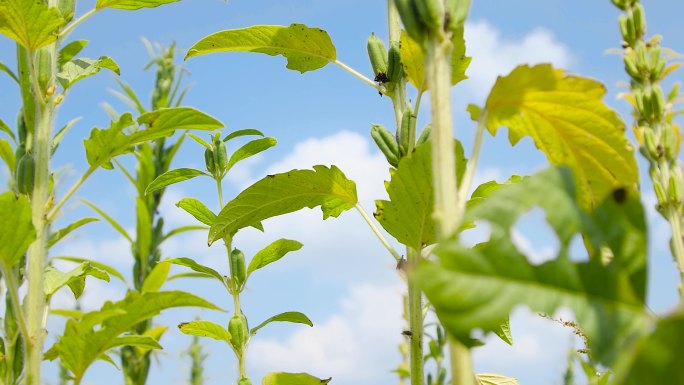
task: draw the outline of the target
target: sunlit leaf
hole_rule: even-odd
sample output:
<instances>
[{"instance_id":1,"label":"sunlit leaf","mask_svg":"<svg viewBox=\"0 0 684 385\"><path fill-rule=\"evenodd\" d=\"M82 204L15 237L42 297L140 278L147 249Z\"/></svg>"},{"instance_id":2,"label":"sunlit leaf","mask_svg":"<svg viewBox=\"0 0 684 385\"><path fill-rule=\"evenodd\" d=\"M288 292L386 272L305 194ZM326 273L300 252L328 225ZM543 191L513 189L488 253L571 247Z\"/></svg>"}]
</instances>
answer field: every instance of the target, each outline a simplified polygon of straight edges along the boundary
<instances>
[{"instance_id":1,"label":"sunlit leaf","mask_svg":"<svg viewBox=\"0 0 684 385\"><path fill-rule=\"evenodd\" d=\"M228 162L227 169L229 170L236 164L240 161L248 158L276 145L278 141L274 138L270 137L259 139L251 141L239 148L232 154Z\"/></svg>"},{"instance_id":2,"label":"sunlit leaf","mask_svg":"<svg viewBox=\"0 0 684 385\"><path fill-rule=\"evenodd\" d=\"M519 385L517 379L493 373L483 373L481 374L477 374L476 377L479 385Z\"/></svg>"},{"instance_id":3,"label":"sunlit leaf","mask_svg":"<svg viewBox=\"0 0 684 385\"><path fill-rule=\"evenodd\" d=\"M132 346L139 347L147 349L162 349L162 347L157 340L150 336L142 335L123 335L113 340L108 347L110 349L115 347L122 346Z\"/></svg>"},{"instance_id":4,"label":"sunlit leaf","mask_svg":"<svg viewBox=\"0 0 684 385\"><path fill-rule=\"evenodd\" d=\"M13 150L12 146L8 141L4 139L0 139L0 157L7 166L10 172L13 173L15 169L16 165L15 153Z\"/></svg>"},{"instance_id":5,"label":"sunlit leaf","mask_svg":"<svg viewBox=\"0 0 684 385\"><path fill-rule=\"evenodd\" d=\"M0 0L0 32L14 40L28 49L35 50L53 42L57 39L58 32L65 22L57 8L51 7L44 1L14 0Z\"/></svg>"},{"instance_id":6,"label":"sunlit leaf","mask_svg":"<svg viewBox=\"0 0 684 385\"><path fill-rule=\"evenodd\" d=\"M30 204L28 200L24 195L16 196L11 192L6 192L0 195L0 237L0 262L6 271L17 263L26 252L29 246L36 237L36 232L32 220L32 213Z\"/></svg>"},{"instance_id":7,"label":"sunlit leaf","mask_svg":"<svg viewBox=\"0 0 684 385\"><path fill-rule=\"evenodd\" d=\"M488 98L485 109L487 129L494 135L499 127L508 127L510 144L515 144L525 136L530 136L538 148L545 153L552 165L566 165L572 168L579 188L579 196L584 207L589 208L600 202L616 188L622 186L637 186L638 176L634 150L624 133L625 125L617 113L601 101L606 92L605 87L594 80L570 75L545 64L532 67L520 66L504 77L499 77Z\"/></svg>"},{"instance_id":8,"label":"sunlit leaf","mask_svg":"<svg viewBox=\"0 0 684 385\"><path fill-rule=\"evenodd\" d=\"M57 79L65 90L69 88L79 81L99 73L101 69L108 69L119 75L120 71L119 67L115 61L107 56L103 56L98 59L80 58L71 60L67 62L62 66L61 70L57 75Z\"/></svg>"},{"instance_id":9,"label":"sunlit leaf","mask_svg":"<svg viewBox=\"0 0 684 385\"><path fill-rule=\"evenodd\" d=\"M215 270L209 267L203 265L189 258L174 258L174 259L165 260L172 264L183 266L187 267L198 273L204 274L206 276L215 278L219 281L225 286L225 278L219 273Z\"/></svg>"},{"instance_id":10,"label":"sunlit leaf","mask_svg":"<svg viewBox=\"0 0 684 385\"><path fill-rule=\"evenodd\" d=\"M126 281L123 275L115 268L100 262L90 260L82 258L76 257L58 256L60 257L54 257L53 259L63 260L81 264L84 263L88 263L94 267L100 270L104 271L110 275L115 277L125 283Z\"/></svg>"},{"instance_id":11,"label":"sunlit leaf","mask_svg":"<svg viewBox=\"0 0 684 385\"><path fill-rule=\"evenodd\" d=\"M48 248L52 246L64 238L68 234L84 225L93 222L100 220L96 218L83 218L64 227L56 231L51 233L48 242Z\"/></svg>"},{"instance_id":12,"label":"sunlit leaf","mask_svg":"<svg viewBox=\"0 0 684 385\"><path fill-rule=\"evenodd\" d=\"M275 241L263 249L256 253L250 262L247 271L248 277L253 272L263 267L280 259L289 252L299 250L303 245L299 242L292 240L280 239Z\"/></svg>"},{"instance_id":13,"label":"sunlit leaf","mask_svg":"<svg viewBox=\"0 0 684 385\"><path fill-rule=\"evenodd\" d=\"M202 223L210 226L215 220L218 217L200 201L194 198L184 198L175 205L184 210L190 214L196 219Z\"/></svg>"},{"instance_id":14,"label":"sunlit leaf","mask_svg":"<svg viewBox=\"0 0 684 385\"><path fill-rule=\"evenodd\" d=\"M58 65L60 68L65 64L70 61L79 53L83 50L88 43L88 40L75 40L63 46L60 50L58 56Z\"/></svg>"},{"instance_id":15,"label":"sunlit leaf","mask_svg":"<svg viewBox=\"0 0 684 385\"><path fill-rule=\"evenodd\" d=\"M170 170L158 176L147 188L145 192L147 194L154 191L164 188L170 185L194 178L201 175L210 175L199 170L188 168L180 168L178 169Z\"/></svg>"},{"instance_id":16,"label":"sunlit leaf","mask_svg":"<svg viewBox=\"0 0 684 385\"><path fill-rule=\"evenodd\" d=\"M181 0L97 0L96 4L96 8L100 9L103 8L113 8L125 10L137 10L143 8L150 8L157 7L161 5L172 3L180 1Z\"/></svg>"},{"instance_id":17,"label":"sunlit leaf","mask_svg":"<svg viewBox=\"0 0 684 385\"><path fill-rule=\"evenodd\" d=\"M165 282L168 276L171 265L168 261L159 261L155 266L150 272L147 276L143 282L141 289L141 293L154 292L159 291Z\"/></svg>"},{"instance_id":18,"label":"sunlit leaf","mask_svg":"<svg viewBox=\"0 0 684 385\"><path fill-rule=\"evenodd\" d=\"M46 296L50 297L61 288L68 285L71 289L76 299L80 297L83 292L86 276L91 276L100 280L109 281L109 275L104 271L93 266L88 262L84 262L75 268L67 272L62 272L54 268L50 267L46 269L44 281L44 291Z\"/></svg>"},{"instance_id":19,"label":"sunlit leaf","mask_svg":"<svg viewBox=\"0 0 684 385\"><path fill-rule=\"evenodd\" d=\"M309 318L304 314L300 312L285 312L269 318L257 326L251 329L250 334L255 335L260 329L273 322L285 322L305 324L309 326L313 327L313 324Z\"/></svg>"},{"instance_id":20,"label":"sunlit leaf","mask_svg":"<svg viewBox=\"0 0 684 385\"><path fill-rule=\"evenodd\" d=\"M248 187L222 209L217 218L211 226L208 243L210 244L226 235L231 236L240 229L250 226L269 218L297 211L306 207L312 208L320 205L323 213L323 219L339 216L343 212L352 208L357 202L356 186L354 182L350 180L335 166L329 167L319 165L314 166L314 170L293 170L283 174L270 175Z\"/></svg>"},{"instance_id":21,"label":"sunlit leaf","mask_svg":"<svg viewBox=\"0 0 684 385\"><path fill-rule=\"evenodd\" d=\"M186 58L217 52L255 52L267 54L272 56L281 55L287 59L287 68L298 71L302 73L322 68L330 62L336 60L336 50L328 34L324 30L316 28L310 28L302 24L293 24L287 27L283 26L254 26L246 28L217 32L202 39L189 49Z\"/></svg>"},{"instance_id":22,"label":"sunlit leaf","mask_svg":"<svg viewBox=\"0 0 684 385\"><path fill-rule=\"evenodd\" d=\"M241 130L233 131L224 138L223 139L224 142L228 142L230 140L238 137L247 136L260 136L264 137L264 135L261 131L254 129L245 129Z\"/></svg>"},{"instance_id":23,"label":"sunlit leaf","mask_svg":"<svg viewBox=\"0 0 684 385\"><path fill-rule=\"evenodd\" d=\"M333 378L321 379L306 373L296 373L274 372L270 372L262 379L262 385L324 385L330 382Z\"/></svg>"},{"instance_id":24,"label":"sunlit leaf","mask_svg":"<svg viewBox=\"0 0 684 385\"><path fill-rule=\"evenodd\" d=\"M198 321L185 322L178 325L179 330L185 334L204 337L208 337L216 340L223 341L229 344L232 338L230 333L223 327L215 323L208 321L196 320Z\"/></svg>"}]
</instances>

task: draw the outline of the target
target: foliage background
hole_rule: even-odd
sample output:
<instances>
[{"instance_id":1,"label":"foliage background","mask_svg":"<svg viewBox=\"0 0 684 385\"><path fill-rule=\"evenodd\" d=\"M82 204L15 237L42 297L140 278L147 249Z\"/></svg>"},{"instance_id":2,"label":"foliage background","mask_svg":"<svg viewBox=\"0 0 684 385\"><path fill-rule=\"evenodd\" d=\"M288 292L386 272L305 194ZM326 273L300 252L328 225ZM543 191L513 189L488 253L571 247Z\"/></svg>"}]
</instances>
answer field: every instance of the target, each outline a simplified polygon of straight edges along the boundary
<instances>
[{"instance_id":1,"label":"foliage background","mask_svg":"<svg viewBox=\"0 0 684 385\"><path fill-rule=\"evenodd\" d=\"M266 309L305 311L316 324L312 330L284 324L259 333L250 349L250 371L257 379L268 369L306 370L322 377L332 376L337 384L391 384L396 380L389 371L400 359L393 347L401 338L400 286L390 258L356 215L347 212L339 220L322 222L317 211L306 211L265 222L266 235L247 229L237 240L249 255L272 240L283 237L302 241L304 249L287 257L290 261L265 271L251 283L256 289L246 291L243 305L255 324L271 315ZM221 119L230 129L255 128L279 139L279 145L251 162L239 165L224 186L232 194L267 173L334 163L358 183L361 202L368 209L373 209L372 199L385 198L381 180L388 178L384 157L375 150L368 135L371 122L392 126L391 105L363 84L332 66L304 75L284 70L280 59L271 60L259 55L225 54L198 58L186 64L194 87L185 101ZM607 102L630 121L626 102L615 99L625 78L620 56L604 54L620 42L616 11L609 1L500 0L475 2L465 31L469 55L474 57L467 80L453 90L457 133L468 149L474 127L464 112L467 102L482 103L497 74L507 74L516 64L546 62L604 81L609 90ZM289 24L296 21L328 30L337 47L340 60L370 74L364 43L371 31L386 39L385 1L341 0L313 0L243 1L193 0L133 13L105 10L79 28L71 37L96 36L82 54L89 57L112 56L122 68L122 79L148 98L154 73L141 70L149 60L139 37L167 44L174 39L181 50L215 30L244 27L255 24ZM569 330L520 309L511 320L515 346L508 347L493 337L487 347L475 350L476 370L506 373L529 385L559 383L568 347L576 343ZM116 87L112 77L99 75L79 84L59 111L57 127L76 116L83 116L62 144L52 164L71 165L63 170L63 178L72 180L83 170L85 157L80 142L93 126L106 127L109 118L97 104L107 100L122 112L126 109L104 90ZM669 256L667 225L652 209L655 199L643 171L643 190L651 224L649 305L656 311L664 311L676 303L677 276ZM503 180L513 173L530 174L547 163L528 138L511 150L504 134L495 139L487 137L477 181ZM105 223L91 224L51 255L76 255L102 260L130 272L130 250ZM130 229L134 227L133 190L120 173L101 170L78 193L96 203ZM684 14L684 3L678 0L646 0L650 32L665 35L663 45L684 53L684 25L677 16ZM179 354L191 341L172 328L161 342L166 347L150 378L151 383L182 384L188 376L189 362ZM540 213L534 211L520 223L519 247L540 261L551 254L555 242ZM211 266L224 266L221 247L207 248L204 233L181 236L165 245L165 257L193 257ZM183 196L194 196L215 202L214 191L208 180L169 189L162 207L168 224L192 223L191 218L173 205ZM210 354L205 364L210 384L234 377L232 357L224 346L204 340ZM86 308L98 307L106 299L120 298L126 290L117 283L91 282L81 304ZM6 77L0 77L0 118L12 123L19 107L16 86ZM189 281L175 284L228 308L226 298L209 282ZM188 140L176 160L176 166L203 167L200 147ZM121 380L106 363L98 363L84 383L115 384ZM171 325L194 318L194 310L168 312L158 320ZM56 226L90 213L83 205L72 205ZM5 38L0 43L0 62L13 63L15 47ZM66 295L53 300L57 307L73 306ZM224 315L207 313L201 317L220 322ZM51 365L45 379L56 381L56 369ZM60 320L54 317L49 328L61 331ZM484 234L470 231L468 240L473 242ZM85 0L81 12L94 4ZM671 78L682 79L681 72Z\"/></svg>"}]
</instances>

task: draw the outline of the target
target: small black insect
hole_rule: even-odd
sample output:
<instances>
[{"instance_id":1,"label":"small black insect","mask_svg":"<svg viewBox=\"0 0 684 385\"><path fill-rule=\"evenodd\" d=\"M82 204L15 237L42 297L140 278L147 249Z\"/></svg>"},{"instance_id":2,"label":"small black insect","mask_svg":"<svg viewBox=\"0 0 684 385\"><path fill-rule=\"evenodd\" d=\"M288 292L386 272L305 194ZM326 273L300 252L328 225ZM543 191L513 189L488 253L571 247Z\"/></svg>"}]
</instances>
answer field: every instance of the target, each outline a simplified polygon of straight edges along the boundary
<instances>
[{"instance_id":1,"label":"small black insect","mask_svg":"<svg viewBox=\"0 0 684 385\"><path fill-rule=\"evenodd\" d=\"M389 81L389 79L386 74L387 73L381 72L377 72L379 73L375 76L374 81L378 83L385 83Z\"/></svg>"},{"instance_id":2,"label":"small black insect","mask_svg":"<svg viewBox=\"0 0 684 385\"><path fill-rule=\"evenodd\" d=\"M613 197L617 203L622 203L626 200L627 196L627 190L623 187L621 187L613 191Z\"/></svg>"},{"instance_id":3,"label":"small black insect","mask_svg":"<svg viewBox=\"0 0 684 385\"><path fill-rule=\"evenodd\" d=\"M409 330L403 330L401 334L405 336L412 337L412 332Z\"/></svg>"}]
</instances>

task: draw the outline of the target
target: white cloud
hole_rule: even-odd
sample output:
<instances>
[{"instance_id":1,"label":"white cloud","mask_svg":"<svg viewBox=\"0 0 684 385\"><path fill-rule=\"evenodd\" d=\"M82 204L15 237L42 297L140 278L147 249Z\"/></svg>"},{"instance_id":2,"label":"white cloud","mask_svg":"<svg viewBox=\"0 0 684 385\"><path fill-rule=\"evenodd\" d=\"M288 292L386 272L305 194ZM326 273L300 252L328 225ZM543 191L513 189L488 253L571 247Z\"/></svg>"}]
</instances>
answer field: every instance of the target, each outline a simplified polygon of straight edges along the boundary
<instances>
[{"instance_id":1,"label":"white cloud","mask_svg":"<svg viewBox=\"0 0 684 385\"><path fill-rule=\"evenodd\" d=\"M465 35L467 46L467 54L473 58L467 72L469 79L463 83L472 93L475 98L482 99L487 95L498 75L504 75L511 71L516 65L525 64L550 63L562 68L568 67L572 62L572 58L568 48L557 40L551 31L539 27L518 40L511 40L504 37L501 32L485 20L466 22Z\"/></svg>"},{"instance_id":2,"label":"white cloud","mask_svg":"<svg viewBox=\"0 0 684 385\"><path fill-rule=\"evenodd\" d=\"M391 383L396 381L396 375L390 372L399 364L400 358L396 348L401 341L402 321L401 288L393 286L381 286L366 283L351 287L346 295L340 302L341 311L316 324L314 328L301 329L286 338L281 339L261 340L257 337L250 346L248 362L253 363L253 369L261 375L267 371L278 370L294 372L305 371L324 378L333 377L335 383L348 384L366 384Z\"/></svg>"}]
</instances>

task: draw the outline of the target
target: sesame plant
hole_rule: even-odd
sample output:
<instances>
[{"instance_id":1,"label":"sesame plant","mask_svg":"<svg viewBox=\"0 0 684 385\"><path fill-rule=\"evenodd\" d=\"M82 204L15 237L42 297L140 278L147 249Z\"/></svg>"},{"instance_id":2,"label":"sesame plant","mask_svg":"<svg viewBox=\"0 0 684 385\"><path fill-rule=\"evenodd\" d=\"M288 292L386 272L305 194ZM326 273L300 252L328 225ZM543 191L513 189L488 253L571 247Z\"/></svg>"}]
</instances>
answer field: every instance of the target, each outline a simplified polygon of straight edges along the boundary
<instances>
[{"instance_id":1,"label":"sesame plant","mask_svg":"<svg viewBox=\"0 0 684 385\"><path fill-rule=\"evenodd\" d=\"M2 378L6 384L41 384L41 367L50 298L60 288L68 286L77 298L83 293L86 275L109 280L107 270L85 261L69 272L62 272L47 265L49 249L73 230L93 220L86 217L55 231L51 229L63 206L89 177L100 168L112 169L114 157L133 152L135 145L171 135L178 129L213 130L222 127L221 123L209 115L188 107L164 108L141 114L135 119L131 113L123 114L106 129L95 128L84 142L88 169L61 195L54 188L54 175L50 160L73 121L54 134L53 129L57 108L73 87L86 78L106 69L119 74L120 69L114 60L105 56L95 59L76 57L87 44L85 40L68 41L68 35L77 26L101 10L108 8L131 10L162 5L175 0L142 1L114 0L98 0L93 8L75 19L76 3L72 0L29 1L25 0L1 0L0 5L0 33L15 41L17 46L17 60L13 71L10 65L2 64L3 71L16 81L23 105L13 131L4 121L0 126L11 141L1 139L2 158L13 177L8 191L0 195L0 211L3 217L0 268L8 296L3 342ZM105 352L116 347L130 345L147 349L160 347L153 337L129 333L133 326L169 307L196 306L215 308L212 304L196 296L181 292L159 292L159 285L152 280L139 291L132 291L123 301L105 304L102 310L84 314L74 313L73 318L67 321L65 332L45 355L47 359L59 358L75 384L79 383L90 364L98 359L112 360ZM24 301L18 296L18 289L23 279L29 288Z\"/></svg>"}]
</instances>

